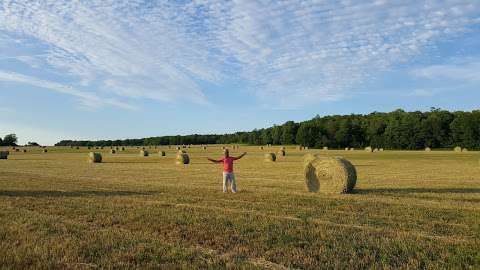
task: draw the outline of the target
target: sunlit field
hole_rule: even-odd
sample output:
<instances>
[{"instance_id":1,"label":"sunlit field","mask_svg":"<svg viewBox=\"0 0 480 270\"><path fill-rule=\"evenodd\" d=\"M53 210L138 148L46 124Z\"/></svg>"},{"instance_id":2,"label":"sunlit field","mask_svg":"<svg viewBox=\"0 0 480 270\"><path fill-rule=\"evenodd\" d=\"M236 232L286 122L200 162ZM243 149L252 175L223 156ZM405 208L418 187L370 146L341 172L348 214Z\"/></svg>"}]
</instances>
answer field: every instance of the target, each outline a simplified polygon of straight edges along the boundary
<instances>
[{"instance_id":1,"label":"sunlit field","mask_svg":"<svg viewBox=\"0 0 480 270\"><path fill-rule=\"evenodd\" d=\"M208 146L207 150L194 146L187 150L191 160L190 165L175 165L176 148L161 147L148 149L150 157L141 157L136 147L110 155L109 148L95 150L62 148L48 148L48 153L41 153L40 148L26 148L29 152L11 152L8 160L0 160L0 269L17 269L177 268L308 269L480 269L480 156L478 152L424 151L389 151L370 153L364 151L322 150L296 150L294 146L286 147L286 157L280 157L275 163L262 161L264 153L277 151L279 147L242 147L230 150L233 156L245 151L249 154L234 164L239 192L235 194L222 192L221 165L208 162L205 157L219 158L222 153L221 146ZM303 156L306 152L345 157L356 166L358 178L354 194L328 195L308 192L303 179ZM102 152L103 163L86 163L88 151ZM159 150L166 150L166 158L158 154Z\"/></svg>"}]
</instances>

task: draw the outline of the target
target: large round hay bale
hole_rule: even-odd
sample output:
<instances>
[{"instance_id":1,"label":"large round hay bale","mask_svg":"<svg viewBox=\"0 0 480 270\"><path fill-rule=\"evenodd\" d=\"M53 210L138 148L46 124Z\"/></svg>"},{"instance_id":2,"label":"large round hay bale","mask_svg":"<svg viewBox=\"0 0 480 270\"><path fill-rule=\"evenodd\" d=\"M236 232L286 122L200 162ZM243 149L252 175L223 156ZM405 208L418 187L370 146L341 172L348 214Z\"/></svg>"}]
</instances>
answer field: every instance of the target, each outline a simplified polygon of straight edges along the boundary
<instances>
[{"instance_id":1,"label":"large round hay bale","mask_svg":"<svg viewBox=\"0 0 480 270\"><path fill-rule=\"evenodd\" d=\"M268 153L264 155L264 160L268 162L274 162L276 161L276 157L275 153Z\"/></svg>"},{"instance_id":2,"label":"large round hay bale","mask_svg":"<svg viewBox=\"0 0 480 270\"><path fill-rule=\"evenodd\" d=\"M431 150L431 148L430 147L426 147L425 150L425 151L430 152Z\"/></svg>"},{"instance_id":3,"label":"large round hay bale","mask_svg":"<svg viewBox=\"0 0 480 270\"><path fill-rule=\"evenodd\" d=\"M160 152L159 150L159 155L162 156L166 156L166 152L162 150Z\"/></svg>"},{"instance_id":4,"label":"large round hay bale","mask_svg":"<svg viewBox=\"0 0 480 270\"><path fill-rule=\"evenodd\" d=\"M454 147L454 151L457 152L461 152L462 150L463 149L459 146L455 146L457 147Z\"/></svg>"},{"instance_id":5,"label":"large round hay bale","mask_svg":"<svg viewBox=\"0 0 480 270\"><path fill-rule=\"evenodd\" d=\"M115 149L111 149L110 152L112 154L116 154L116 150Z\"/></svg>"},{"instance_id":6,"label":"large round hay bale","mask_svg":"<svg viewBox=\"0 0 480 270\"><path fill-rule=\"evenodd\" d=\"M284 149L280 149L278 152L278 155L281 156L285 156L286 154L285 150Z\"/></svg>"},{"instance_id":7,"label":"large round hay bale","mask_svg":"<svg viewBox=\"0 0 480 270\"><path fill-rule=\"evenodd\" d=\"M102 161L102 155L100 153L94 152L90 152L88 156L88 162L91 163L101 163Z\"/></svg>"},{"instance_id":8,"label":"large round hay bale","mask_svg":"<svg viewBox=\"0 0 480 270\"><path fill-rule=\"evenodd\" d=\"M139 153L140 156L145 157L149 156L149 152L146 150L141 150Z\"/></svg>"},{"instance_id":9,"label":"large round hay bale","mask_svg":"<svg viewBox=\"0 0 480 270\"><path fill-rule=\"evenodd\" d=\"M372 147L368 146L367 148L366 146L364 150L367 152L373 152L373 151Z\"/></svg>"},{"instance_id":10,"label":"large round hay bale","mask_svg":"<svg viewBox=\"0 0 480 270\"><path fill-rule=\"evenodd\" d=\"M9 152L7 151L0 151L0 159L8 159Z\"/></svg>"},{"instance_id":11,"label":"large round hay bale","mask_svg":"<svg viewBox=\"0 0 480 270\"><path fill-rule=\"evenodd\" d=\"M466 148L464 148L463 147L462 152L468 152L468 149Z\"/></svg>"},{"instance_id":12,"label":"large round hay bale","mask_svg":"<svg viewBox=\"0 0 480 270\"><path fill-rule=\"evenodd\" d=\"M304 166L304 176L308 190L312 192L318 192L332 194L351 193L356 183L357 176L355 167L347 160L341 157L324 157L309 155L305 157Z\"/></svg>"},{"instance_id":13,"label":"large round hay bale","mask_svg":"<svg viewBox=\"0 0 480 270\"><path fill-rule=\"evenodd\" d=\"M184 164L188 164L190 163L190 159L188 154L184 152L179 152L176 157L176 164L179 165Z\"/></svg>"}]
</instances>

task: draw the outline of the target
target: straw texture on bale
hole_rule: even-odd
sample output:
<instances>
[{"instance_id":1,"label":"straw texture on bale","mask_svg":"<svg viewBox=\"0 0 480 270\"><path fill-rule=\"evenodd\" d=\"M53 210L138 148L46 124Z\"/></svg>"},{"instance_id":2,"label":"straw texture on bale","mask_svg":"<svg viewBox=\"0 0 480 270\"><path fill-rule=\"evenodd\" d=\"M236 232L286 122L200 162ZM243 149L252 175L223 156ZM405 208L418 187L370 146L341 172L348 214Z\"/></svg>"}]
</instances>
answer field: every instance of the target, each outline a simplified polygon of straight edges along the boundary
<instances>
[{"instance_id":1,"label":"straw texture on bale","mask_svg":"<svg viewBox=\"0 0 480 270\"><path fill-rule=\"evenodd\" d=\"M431 148L430 147L426 147L425 150L425 151L430 152L431 150Z\"/></svg>"},{"instance_id":2,"label":"straw texture on bale","mask_svg":"<svg viewBox=\"0 0 480 270\"><path fill-rule=\"evenodd\" d=\"M458 146L454 148L454 151L457 152L461 152L462 150L463 149L459 146Z\"/></svg>"},{"instance_id":3,"label":"straw texture on bale","mask_svg":"<svg viewBox=\"0 0 480 270\"><path fill-rule=\"evenodd\" d=\"M275 153L268 153L264 155L264 160L268 162L274 162L276 161L276 157Z\"/></svg>"},{"instance_id":4,"label":"straw texture on bale","mask_svg":"<svg viewBox=\"0 0 480 270\"><path fill-rule=\"evenodd\" d=\"M9 152L7 151L0 151L0 159L8 159Z\"/></svg>"},{"instance_id":5,"label":"straw texture on bale","mask_svg":"<svg viewBox=\"0 0 480 270\"><path fill-rule=\"evenodd\" d=\"M162 156L166 156L166 152L164 151L159 151L159 155Z\"/></svg>"},{"instance_id":6,"label":"straw texture on bale","mask_svg":"<svg viewBox=\"0 0 480 270\"><path fill-rule=\"evenodd\" d=\"M146 150L141 150L139 154L141 155L139 156L145 157L149 156L149 152Z\"/></svg>"},{"instance_id":7,"label":"straw texture on bale","mask_svg":"<svg viewBox=\"0 0 480 270\"><path fill-rule=\"evenodd\" d=\"M304 160L304 175L307 187L309 191L331 194L351 193L355 187L357 176L355 167L347 160L341 157L323 157L311 155L307 155Z\"/></svg>"},{"instance_id":8,"label":"straw texture on bale","mask_svg":"<svg viewBox=\"0 0 480 270\"><path fill-rule=\"evenodd\" d=\"M88 162L91 163L101 163L102 161L102 155L100 153L94 152L90 152L88 158Z\"/></svg>"},{"instance_id":9,"label":"straw texture on bale","mask_svg":"<svg viewBox=\"0 0 480 270\"><path fill-rule=\"evenodd\" d=\"M184 152L179 152L176 157L176 164L179 165L184 164L188 164L190 163L190 159L188 154Z\"/></svg>"},{"instance_id":10,"label":"straw texture on bale","mask_svg":"<svg viewBox=\"0 0 480 270\"><path fill-rule=\"evenodd\" d=\"M364 151L365 150L367 152L372 152L372 150L373 152L372 147L368 146L370 147L365 147Z\"/></svg>"}]
</instances>

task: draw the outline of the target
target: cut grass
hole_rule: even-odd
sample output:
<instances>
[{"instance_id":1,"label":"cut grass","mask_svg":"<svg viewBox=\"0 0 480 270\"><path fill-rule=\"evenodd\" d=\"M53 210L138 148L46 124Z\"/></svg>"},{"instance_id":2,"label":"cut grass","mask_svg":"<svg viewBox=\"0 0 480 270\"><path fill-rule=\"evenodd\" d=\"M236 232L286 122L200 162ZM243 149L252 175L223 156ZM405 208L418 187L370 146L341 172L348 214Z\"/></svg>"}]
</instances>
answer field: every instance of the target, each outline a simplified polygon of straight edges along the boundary
<instances>
[{"instance_id":1,"label":"cut grass","mask_svg":"<svg viewBox=\"0 0 480 270\"><path fill-rule=\"evenodd\" d=\"M311 269L326 268L349 269L382 268L474 269L480 267L480 180L477 153L429 152L400 152L388 151L372 154L362 151L300 151L287 146L289 155L274 163L263 163L263 151L255 147L242 146L241 151L248 151L248 155L235 163L239 194L223 194L221 190L221 166L207 162L205 156L220 157L223 151L214 147L204 150L200 147L190 147L191 164L187 166L174 166L175 150L163 146L166 156L139 157L137 149L128 149L115 155L106 155L102 164L85 164L86 149L49 148L46 155L38 150L14 154L0 163L0 265L11 269L28 268L58 269L73 268L221 268L266 269L299 268ZM358 177L355 195L325 195L307 192L302 175L302 157L307 152L314 152L334 156L342 155L356 166Z\"/></svg>"}]
</instances>

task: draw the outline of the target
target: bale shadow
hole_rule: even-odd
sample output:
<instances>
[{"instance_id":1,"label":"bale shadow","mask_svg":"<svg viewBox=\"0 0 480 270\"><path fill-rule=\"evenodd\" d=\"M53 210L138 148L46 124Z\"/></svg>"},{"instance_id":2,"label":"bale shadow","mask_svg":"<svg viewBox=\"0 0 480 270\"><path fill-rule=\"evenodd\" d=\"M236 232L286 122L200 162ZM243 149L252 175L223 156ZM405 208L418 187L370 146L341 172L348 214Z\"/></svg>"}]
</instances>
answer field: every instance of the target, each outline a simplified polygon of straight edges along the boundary
<instances>
[{"instance_id":1,"label":"bale shadow","mask_svg":"<svg viewBox=\"0 0 480 270\"><path fill-rule=\"evenodd\" d=\"M456 193L463 194L476 193L480 193L480 188L380 188L376 189L355 189L355 194L382 194L393 193L398 194L419 193Z\"/></svg>"},{"instance_id":2,"label":"bale shadow","mask_svg":"<svg viewBox=\"0 0 480 270\"><path fill-rule=\"evenodd\" d=\"M89 197L96 196L100 197L127 196L133 196L152 195L158 192L142 192L120 191L60 191L48 191L42 190L44 191L0 191L0 197L4 196L5 197L26 197L45 198L52 197L56 198L61 197Z\"/></svg>"}]
</instances>

